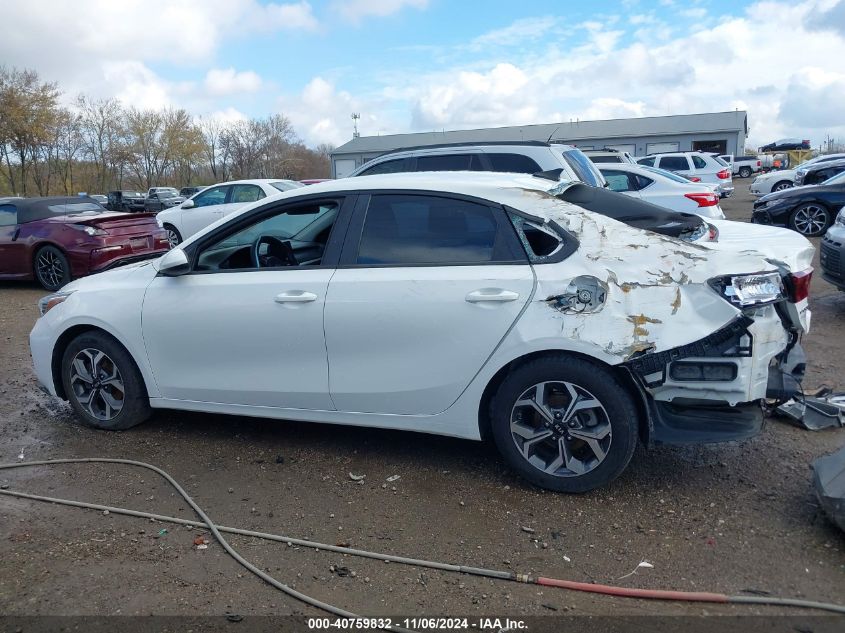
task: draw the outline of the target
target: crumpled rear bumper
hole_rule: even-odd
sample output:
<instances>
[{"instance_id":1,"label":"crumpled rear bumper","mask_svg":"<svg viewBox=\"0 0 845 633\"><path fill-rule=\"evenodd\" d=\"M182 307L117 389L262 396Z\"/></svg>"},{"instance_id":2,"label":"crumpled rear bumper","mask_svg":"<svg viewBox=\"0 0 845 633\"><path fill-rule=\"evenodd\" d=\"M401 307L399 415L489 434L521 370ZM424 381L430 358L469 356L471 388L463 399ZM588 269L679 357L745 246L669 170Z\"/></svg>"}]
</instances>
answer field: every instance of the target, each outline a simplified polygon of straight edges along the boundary
<instances>
[{"instance_id":1,"label":"crumpled rear bumper","mask_svg":"<svg viewBox=\"0 0 845 633\"><path fill-rule=\"evenodd\" d=\"M764 416L762 402L764 398L787 399L799 391L805 368L805 358L796 332L786 328L774 306L765 306L748 315L743 315L719 330L694 343L662 352L642 355L623 364L639 386L648 418L647 444L678 444L719 442L743 439L753 436L761 430ZM709 379L689 379L697 371ZM719 372L721 379L713 379L714 372Z\"/></svg>"}]
</instances>

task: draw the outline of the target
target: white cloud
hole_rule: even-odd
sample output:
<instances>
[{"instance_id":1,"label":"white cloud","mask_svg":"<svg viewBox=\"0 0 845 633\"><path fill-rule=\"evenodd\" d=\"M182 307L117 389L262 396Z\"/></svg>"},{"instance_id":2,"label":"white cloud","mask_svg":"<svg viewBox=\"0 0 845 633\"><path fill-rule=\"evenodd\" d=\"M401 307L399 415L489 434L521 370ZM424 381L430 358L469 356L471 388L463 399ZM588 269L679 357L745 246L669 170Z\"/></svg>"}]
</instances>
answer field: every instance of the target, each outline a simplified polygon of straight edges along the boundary
<instances>
[{"instance_id":1,"label":"white cloud","mask_svg":"<svg viewBox=\"0 0 845 633\"><path fill-rule=\"evenodd\" d=\"M559 19L553 16L545 16L541 17L532 17L520 19L505 27L493 30L476 37L472 40L471 45L475 47L494 46L513 46L523 44L527 41L539 39L555 27L558 23Z\"/></svg>"},{"instance_id":2,"label":"white cloud","mask_svg":"<svg viewBox=\"0 0 845 633\"><path fill-rule=\"evenodd\" d=\"M384 17L398 12L408 7L421 10L428 8L429 0L335 0L333 7L343 16L351 21L356 22L368 16Z\"/></svg>"},{"instance_id":3,"label":"white cloud","mask_svg":"<svg viewBox=\"0 0 845 633\"><path fill-rule=\"evenodd\" d=\"M248 23L257 31L298 30L315 31L318 27L318 22L313 13L311 5L306 0L297 3L283 4L272 3L258 6L249 13Z\"/></svg>"},{"instance_id":4,"label":"white cloud","mask_svg":"<svg viewBox=\"0 0 845 633\"><path fill-rule=\"evenodd\" d=\"M237 72L232 67L225 69L213 69L209 70L205 77L204 84L208 93L213 96L220 96L243 93L249 93L258 91L262 86L262 81L260 76L252 71L247 71Z\"/></svg>"}]
</instances>

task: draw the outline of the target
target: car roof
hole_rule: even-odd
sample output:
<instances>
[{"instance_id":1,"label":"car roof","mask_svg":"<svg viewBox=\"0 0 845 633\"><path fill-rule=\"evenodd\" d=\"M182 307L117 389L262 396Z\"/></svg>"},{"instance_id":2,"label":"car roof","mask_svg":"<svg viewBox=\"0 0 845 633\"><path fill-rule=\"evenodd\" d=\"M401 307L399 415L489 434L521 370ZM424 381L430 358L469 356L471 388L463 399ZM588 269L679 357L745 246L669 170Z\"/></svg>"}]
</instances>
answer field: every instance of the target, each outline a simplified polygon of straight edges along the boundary
<instances>
[{"instance_id":1,"label":"car roof","mask_svg":"<svg viewBox=\"0 0 845 633\"><path fill-rule=\"evenodd\" d=\"M290 179L278 178L260 178L258 179L245 179L228 181L204 186L199 188L209 188L218 186L240 184L270 184L276 182L282 182L299 184L298 182Z\"/></svg>"},{"instance_id":2,"label":"car roof","mask_svg":"<svg viewBox=\"0 0 845 633\"><path fill-rule=\"evenodd\" d=\"M818 161L806 166L805 169L809 170L826 169L831 167L835 167L845 165L845 155L841 158L821 161Z\"/></svg>"}]
</instances>

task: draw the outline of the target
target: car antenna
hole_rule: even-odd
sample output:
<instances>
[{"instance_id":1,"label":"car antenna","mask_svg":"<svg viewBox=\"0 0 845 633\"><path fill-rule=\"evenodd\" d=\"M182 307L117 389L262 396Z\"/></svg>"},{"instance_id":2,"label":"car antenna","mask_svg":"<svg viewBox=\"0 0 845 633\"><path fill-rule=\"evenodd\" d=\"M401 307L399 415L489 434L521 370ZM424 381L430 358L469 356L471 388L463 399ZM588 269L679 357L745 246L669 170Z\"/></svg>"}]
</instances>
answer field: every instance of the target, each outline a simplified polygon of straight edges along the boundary
<instances>
[{"instance_id":1,"label":"car antenna","mask_svg":"<svg viewBox=\"0 0 845 633\"><path fill-rule=\"evenodd\" d=\"M547 144L549 144L552 138L553 137L554 137L556 133L560 128L562 126L557 126L549 136L547 140Z\"/></svg>"}]
</instances>

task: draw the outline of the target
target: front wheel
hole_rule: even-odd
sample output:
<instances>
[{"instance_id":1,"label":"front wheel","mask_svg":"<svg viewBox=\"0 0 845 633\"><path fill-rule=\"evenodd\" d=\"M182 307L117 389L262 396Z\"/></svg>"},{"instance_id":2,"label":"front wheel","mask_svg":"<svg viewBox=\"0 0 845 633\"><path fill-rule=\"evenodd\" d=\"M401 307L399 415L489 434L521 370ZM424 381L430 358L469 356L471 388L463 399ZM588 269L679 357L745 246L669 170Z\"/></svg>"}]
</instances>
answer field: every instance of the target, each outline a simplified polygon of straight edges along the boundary
<instances>
[{"instance_id":1,"label":"front wheel","mask_svg":"<svg viewBox=\"0 0 845 633\"><path fill-rule=\"evenodd\" d=\"M798 232L807 237L811 237L818 236L824 233L830 224L832 216L829 210L824 206L818 203L809 203L801 206L794 211L790 218L790 228Z\"/></svg>"},{"instance_id":2,"label":"front wheel","mask_svg":"<svg viewBox=\"0 0 845 633\"><path fill-rule=\"evenodd\" d=\"M772 192L781 191L792 188L794 184L788 181L781 181L777 183L772 188Z\"/></svg>"},{"instance_id":3,"label":"front wheel","mask_svg":"<svg viewBox=\"0 0 845 633\"><path fill-rule=\"evenodd\" d=\"M124 430L141 423L150 416L151 410L146 390L138 368L125 348L109 335L99 332L86 332L76 337L64 351L61 366L61 377L65 393L77 415L87 425L108 430Z\"/></svg>"},{"instance_id":4,"label":"front wheel","mask_svg":"<svg viewBox=\"0 0 845 633\"><path fill-rule=\"evenodd\" d=\"M739 171L739 176L742 178L747 178L751 176L752 172L751 168L747 167L741 167Z\"/></svg>"},{"instance_id":5,"label":"front wheel","mask_svg":"<svg viewBox=\"0 0 845 633\"><path fill-rule=\"evenodd\" d=\"M559 492L580 493L608 484L622 473L630 461L636 446L638 421L636 408L630 394L609 370L579 358L560 356L530 361L511 372L502 383L491 404L492 435L499 450L510 466L531 483L540 487Z\"/></svg>"},{"instance_id":6,"label":"front wheel","mask_svg":"<svg viewBox=\"0 0 845 633\"><path fill-rule=\"evenodd\" d=\"M181 236L178 230L173 226L169 224L165 224L164 227L167 235L167 239L169 243L171 248L175 248L182 240Z\"/></svg>"},{"instance_id":7,"label":"front wheel","mask_svg":"<svg viewBox=\"0 0 845 633\"><path fill-rule=\"evenodd\" d=\"M71 281L71 274L70 265L66 256L61 250L53 246L45 246L37 251L34 260L34 271L36 278L45 289L52 291L56 291Z\"/></svg>"}]
</instances>

